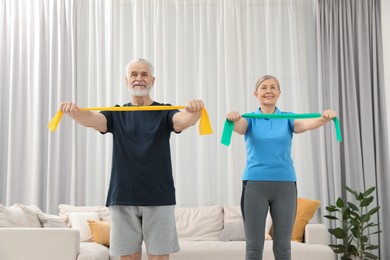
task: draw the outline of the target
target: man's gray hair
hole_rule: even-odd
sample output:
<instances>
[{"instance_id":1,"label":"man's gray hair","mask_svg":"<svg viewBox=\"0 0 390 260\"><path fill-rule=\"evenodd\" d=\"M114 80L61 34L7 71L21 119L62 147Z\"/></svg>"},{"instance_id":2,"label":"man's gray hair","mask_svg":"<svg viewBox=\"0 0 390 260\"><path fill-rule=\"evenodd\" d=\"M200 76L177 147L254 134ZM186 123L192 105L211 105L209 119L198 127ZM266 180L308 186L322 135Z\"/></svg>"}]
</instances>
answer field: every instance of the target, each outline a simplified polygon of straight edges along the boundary
<instances>
[{"instance_id":1,"label":"man's gray hair","mask_svg":"<svg viewBox=\"0 0 390 260\"><path fill-rule=\"evenodd\" d=\"M147 64L150 70L151 74L151 76L154 76L154 71L153 64L149 61L145 59L139 58L138 59L134 59L129 62L126 66L126 75L128 74L130 67L132 64L139 63Z\"/></svg>"}]
</instances>

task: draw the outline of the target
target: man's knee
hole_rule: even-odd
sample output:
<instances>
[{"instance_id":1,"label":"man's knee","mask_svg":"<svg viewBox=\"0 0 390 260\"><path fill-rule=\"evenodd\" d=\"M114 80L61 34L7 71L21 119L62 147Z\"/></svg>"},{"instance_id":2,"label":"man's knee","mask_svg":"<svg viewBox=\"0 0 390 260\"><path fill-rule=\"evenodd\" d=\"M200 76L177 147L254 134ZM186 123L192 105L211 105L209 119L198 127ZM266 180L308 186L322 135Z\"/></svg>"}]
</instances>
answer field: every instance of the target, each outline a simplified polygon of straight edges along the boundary
<instances>
[{"instance_id":1,"label":"man's knee","mask_svg":"<svg viewBox=\"0 0 390 260\"><path fill-rule=\"evenodd\" d=\"M148 254L148 260L167 260L169 259L169 255L154 255Z\"/></svg>"},{"instance_id":2,"label":"man's knee","mask_svg":"<svg viewBox=\"0 0 390 260\"><path fill-rule=\"evenodd\" d=\"M141 260L141 254L139 251L138 253L130 254L132 255L121 256L121 260Z\"/></svg>"}]
</instances>

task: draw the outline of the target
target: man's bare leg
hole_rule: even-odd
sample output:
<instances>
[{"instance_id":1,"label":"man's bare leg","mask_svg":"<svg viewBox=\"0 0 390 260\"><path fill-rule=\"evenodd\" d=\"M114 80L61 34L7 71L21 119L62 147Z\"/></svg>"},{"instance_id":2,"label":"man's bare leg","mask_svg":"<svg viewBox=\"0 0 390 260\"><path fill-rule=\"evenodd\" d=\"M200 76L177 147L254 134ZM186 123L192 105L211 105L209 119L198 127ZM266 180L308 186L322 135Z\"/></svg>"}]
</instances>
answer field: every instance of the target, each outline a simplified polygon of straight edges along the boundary
<instances>
[{"instance_id":1,"label":"man's bare leg","mask_svg":"<svg viewBox=\"0 0 390 260\"><path fill-rule=\"evenodd\" d=\"M119 259L124 260L141 260L141 253L136 253L129 255L125 256L121 256L121 258Z\"/></svg>"},{"instance_id":2,"label":"man's bare leg","mask_svg":"<svg viewBox=\"0 0 390 260\"><path fill-rule=\"evenodd\" d=\"M148 254L148 260L169 260L169 254L165 255L152 255Z\"/></svg>"}]
</instances>

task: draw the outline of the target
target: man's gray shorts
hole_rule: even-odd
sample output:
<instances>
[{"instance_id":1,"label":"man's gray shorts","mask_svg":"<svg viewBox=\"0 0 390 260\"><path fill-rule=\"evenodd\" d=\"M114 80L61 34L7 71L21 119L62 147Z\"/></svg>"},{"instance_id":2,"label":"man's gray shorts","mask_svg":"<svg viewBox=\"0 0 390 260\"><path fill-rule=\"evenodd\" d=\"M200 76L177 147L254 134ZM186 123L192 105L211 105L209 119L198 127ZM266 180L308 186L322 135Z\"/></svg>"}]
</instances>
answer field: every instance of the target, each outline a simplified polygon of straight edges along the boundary
<instances>
[{"instance_id":1,"label":"man's gray shorts","mask_svg":"<svg viewBox=\"0 0 390 260\"><path fill-rule=\"evenodd\" d=\"M128 255L142 251L142 242L145 242L147 253L153 255L164 255L176 252L180 250L177 235L175 217L175 205L167 206L110 206L111 225L110 234L110 254L114 256L123 256Z\"/></svg>"}]
</instances>

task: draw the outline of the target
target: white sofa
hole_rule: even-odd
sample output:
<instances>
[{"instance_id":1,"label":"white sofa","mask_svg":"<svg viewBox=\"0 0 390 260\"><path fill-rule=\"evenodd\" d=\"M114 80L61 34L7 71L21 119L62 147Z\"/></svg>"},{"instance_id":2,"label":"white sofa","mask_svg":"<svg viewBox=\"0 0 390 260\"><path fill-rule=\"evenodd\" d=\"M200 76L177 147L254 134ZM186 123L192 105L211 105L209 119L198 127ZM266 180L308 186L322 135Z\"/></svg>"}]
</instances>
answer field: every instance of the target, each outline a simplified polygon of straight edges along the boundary
<instances>
[{"instance_id":1,"label":"white sofa","mask_svg":"<svg viewBox=\"0 0 390 260\"><path fill-rule=\"evenodd\" d=\"M188 260L192 259L213 260L228 260L245 259L245 243L241 229L236 229L226 236L227 227L232 223L240 219L239 206L216 205L207 207L191 208L176 208L176 216L177 228L181 250L177 253L171 254L170 259L175 260ZM84 230L73 228L32 228L26 227L20 228L10 227L8 228L0 228L0 259L5 260L39 259L44 260L48 259L65 260L75 259L80 260L119 260L119 257L108 256L108 247L94 242L79 242ZM305 242L301 243L292 241L292 259L299 260L335 260L334 252L328 246L328 233L326 227L321 224L306 224L305 229ZM76 207L68 205L60 205L60 216L67 220L67 215L71 212L79 211L83 212L92 211L98 212L99 219L109 221L109 213L106 207ZM274 259L272 251L272 240L266 240L263 259L268 260ZM221 241L223 233L223 240L237 239L242 241ZM147 259L144 249L143 259Z\"/></svg>"}]
</instances>

